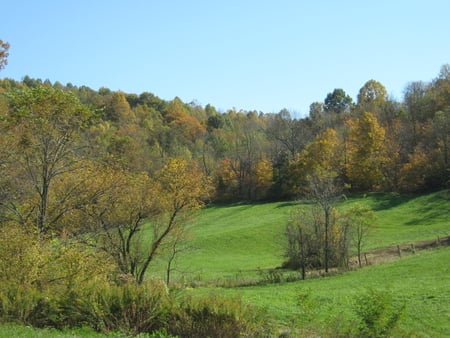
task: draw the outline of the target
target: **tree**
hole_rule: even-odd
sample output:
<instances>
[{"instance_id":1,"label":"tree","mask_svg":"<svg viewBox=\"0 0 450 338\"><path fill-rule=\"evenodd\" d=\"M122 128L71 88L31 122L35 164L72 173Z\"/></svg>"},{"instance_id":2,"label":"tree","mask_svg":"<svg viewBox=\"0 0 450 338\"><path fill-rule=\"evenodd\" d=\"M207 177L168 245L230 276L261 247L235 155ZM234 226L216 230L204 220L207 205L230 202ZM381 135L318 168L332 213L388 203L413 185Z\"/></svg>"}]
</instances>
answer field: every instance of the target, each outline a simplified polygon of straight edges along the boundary
<instances>
[{"instance_id":1,"label":"tree","mask_svg":"<svg viewBox=\"0 0 450 338\"><path fill-rule=\"evenodd\" d=\"M431 113L438 111L444 111L448 109L450 105L450 64L446 64L441 67L438 77L434 79L428 89L428 94L431 98L431 102L432 108L430 112Z\"/></svg>"},{"instance_id":2,"label":"tree","mask_svg":"<svg viewBox=\"0 0 450 338\"><path fill-rule=\"evenodd\" d=\"M8 64L8 60L7 59L9 55L8 51L10 46L9 43L5 42L1 39L0 40L0 71Z\"/></svg>"},{"instance_id":3,"label":"tree","mask_svg":"<svg viewBox=\"0 0 450 338\"><path fill-rule=\"evenodd\" d=\"M272 186L273 180L273 170L271 162L267 158L262 158L256 163L255 168L256 185L255 190L255 199L261 199L267 197L268 192Z\"/></svg>"},{"instance_id":4,"label":"tree","mask_svg":"<svg viewBox=\"0 0 450 338\"><path fill-rule=\"evenodd\" d=\"M303 147L311 136L307 134L309 131L301 120L292 119L288 110L284 109L277 114L274 115L269 119L267 128L266 129L266 133L269 139L274 139L280 144L283 150L287 152L289 159L293 159L298 151Z\"/></svg>"},{"instance_id":5,"label":"tree","mask_svg":"<svg viewBox=\"0 0 450 338\"><path fill-rule=\"evenodd\" d=\"M309 176L309 187L308 187L310 199L314 202L322 213L323 217L321 221L323 224L323 231L324 239L323 243L324 255L324 269L327 274L330 264L333 236L332 228L335 223L335 218L333 217L335 213L335 209L334 205L337 197L339 196L341 189L336 180L336 175L331 172L318 171Z\"/></svg>"},{"instance_id":6,"label":"tree","mask_svg":"<svg viewBox=\"0 0 450 338\"><path fill-rule=\"evenodd\" d=\"M426 121L428 114L429 116L431 105L431 98L428 94L428 86L425 82L419 81L409 83L405 89L404 96L404 103L407 110L407 117L412 128L412 132L410 137L411 141L411 148L414 148L419 142L419 123Z\"/></svg>"},{"instance_id":7,"label":"tree","mask_svg":"<svg viewBox=\"0 0 450 338\"><path fill-rule=\"evenodd\" d=\"M20 213L20 221L26 224L31 223L35 225L42 236L55 226L59 218L59 212L53 215L49 213L51 193L55 179L74 170L77 165L77 140L90 118L90 113L73 94L52 88L39 86L10 94L10 113L7 117L7 136L11 142L10 147L14 149L14 155L8 165L13 168L22 185L16 185L16 188L22 189L30 188L30 195L26 197L26 201L20 201L23 207Z\"/></svg>"},{"instance_id":8,"label":"tree","mask_svg":"<svg viewBox=\"0 0 450 338\"><path fill-rule=\"evenodd\" d=\"M150 263L154 259L161 244L166 238L176 230L182 230L187 216L192 212L204 206L204 203L209 199L212 192L212 186L209 178L204 175L201 170L195 162L189 162L179 158L174 159L170 159L164 168L158 173L157 178L161 188L159 195L162 203L162 211L157 219L153 221L153 234L151 246L146 253L146 257L138 274L137 282L142 283L147 269Z\"/></svg>"},{"instance_id":9,"label":"tree","mask_svg":"<svg viewBox=\"0 0 450 338\"><path fill-rule=\"evenodd\" d=\"M92 201L84 206L83 211L86 216L92 230L96 234L97 246L109 253L116 263L121 273L133 276L138 283L142 283L150 264L160 253L163 244L170 240L171 236L181 236L188 214L203 206L211 191L211 184L195 164L181 159L170 159L164 168L156 174L156 179L151 179L146 173L132 174L121 169L107 168L98 168L88 183L92 190L91 198L85 200Z\"/></svg>"},{"instance_id":10,"label":"tree","mask_svg":"<svg viewBox=\"0 0 450 338\"><path fill-rule=\"evenodd\" d=\"M286 256L288 259L287 266L301 269L302 278L305 278L306 269L312 267L323 268L327 274L331 266L346 265L348 260L349 243L349 234L347 224L338 222L338 213L334 205L340 193L340 186L337 182L335 175L323 171L315 173L309 177L308 195L307 196L313 204L305 210L305 208L294 210L287 225L285 233L287 240Z\"/></svg>"},{"instance_id":11,"label":"tree","mask_svg":"<svg viewBox=\"0 0 450 338\"><path fill-rule=\"evenodd\" d=\"M262 127L262 121L258 119L256 114L249 114L229 112L229 127L225 136L228 149L224 159L220 162L219 175L218 179L222 189L232 198L241 198L251 200L255 198L255 188L257 179L255 169L257 163L261 157L265 140L264 135L260 131Z\"/></svg>"},{"instance_id":12,"label":"tree","mask_svg":"<svg viewBox=\"0 0 450 338\"><path fill-rule=\"evenodd\" d=\"M328 113L333 113L340 114L345 112L349 112L352 106L353 102L352 98L348 95L347 95L343 89L337 88L339 89L334 89L333 93L328 93L324 101L324 111Z\"/></svg>"},{"instance_id":13,"label":"tree","mask_svg":"<svg viewBox=\"0 0 450 338\"><path fill-rule=\"evenodd\" d=\"M120 92L114 92L111 97L110 101L106 107L106 119L116 123L121 122L122 124L131 120L133 117L130 105L129 104L124 93L119 91Z\"/></svg>"},{"instance_id":14,"label":"tree","mask_svg":"<svg viewBox=\"0 0 450 338\"><path fill-rule=\"evenodd\" d=\"M359 267L363 266L362 265L361 255L363 246L368 234L373 226L375 216L372 210L366 206L356 205L351 208L346 212L345 217L347 223L350 228L351 234L352 239L356 247Z\"/></svg>"},{"instance_id":15,"label":"tree","mask_svg":"<svg viewBox=\"0 0 450 338\"><path fill-rule=\"evenodd\" d=\"M289 267L295 268L299 267L301 271L301 274L303 281L306 277L306 270L318 260L320 243L319 245L314 226L316 224L311 214L303 210L295 209L292 213L286 228L285 234L287 238L287 246L285 254L289 261L285 264Z\"/></svg>"},{"instance_id":16,"label":"tree","mask_svg":"<svg viewBox=\"0 0 450 338\"><path fill-rule=\"evenodd\" d=\"M342 164L341 154L342 156L341 145L337 133L334 129L329 128L317 135L315 139L306 146L296 157L290 164L290 173L291 179L296 187L301 190L304 189L308 190L311 175L315 175L317 173L327 173L335 175L337 177L340 173Z\"/></svg>"},{"instance_id":17,"label":"tree","mask_svg":"<svg viewBox=\"0 0 450 338\"><path fill-rule=\"evenodd\" d=\"M449 179L448 175L450 175L450 106L446 112L440 111L436 112L433 122L434 135L435 135L439 149L442 164L443 172L447 175L442 182L445 183Z\"/></svg>"},{"instance_id":18,"label":"tree","mask_svg":"<svg viewBox=\"0 0 450 338\"><path fill-rule=\"evenodd\" d=\"M385 129L379 125L377 119L372 113L366 112L359 118L355 120L349 120L347 124L349 128L348 145L348 160L346 164L346 173L348 178L354 189L367 190L382 184L384 177L383 167L387 161L386 156L386 150L384 142L385 136Z\"/></svg>"},{"instance_id":19,"label":"tree","mask_svg":"<svg viewBox=\"0 0 450 338\"><path fill-rule=\"evenodd\" d=\"M357 106L358 110L362 113L366 112L370 112L378 116L385 109L385 105L387 100L387 93L386 89L380 82L373 80L368 80L359 91L357 98Z\"/></svg>"}]
</instances>

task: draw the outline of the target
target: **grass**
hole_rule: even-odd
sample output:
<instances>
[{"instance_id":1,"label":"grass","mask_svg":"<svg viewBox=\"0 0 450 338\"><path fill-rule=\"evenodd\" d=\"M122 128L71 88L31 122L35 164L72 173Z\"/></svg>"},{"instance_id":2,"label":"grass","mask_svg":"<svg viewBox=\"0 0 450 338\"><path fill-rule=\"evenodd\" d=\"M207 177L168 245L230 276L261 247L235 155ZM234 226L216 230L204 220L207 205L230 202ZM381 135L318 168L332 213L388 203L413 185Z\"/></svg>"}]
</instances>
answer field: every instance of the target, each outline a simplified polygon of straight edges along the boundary
<instances>
[{"instance_id":1,"label":"grass","mask_svg":"<svg viewBox=\"0 0 450 338\"><path fill-rule=\"evenodd\" d=\"M91 329L87 328L82 328L70 330L61 331L54 329L38 329L27 326L20 325L14 324L0 324L0 338L9 338L13 337L28 338L77 338L81 337L86 338L94 338L109 337L95 332ZM116 335L113 337L120 337L120 335Z\"/></svg>"},{"instance_id":2,"label":"grass","mask_svg":"<svg viewBox=\"0 0 450 338\"><path fill-rule=\"evenodd\" d=\"M239 295L248 301L266 309L270 317L281 326L290 327L306 327L310 326L314 329L328 327L337 323L346 321L350 323L354 318L352 310L356 296L362 294L369 289L377 289L392 293L396 301L405 305L405 312L400 321L401 332L406 336L413 334L420 337L450 337L450 267L448 260L450 253L450 248L446 247L427 251L414 255L409 256L387 264L370 266L365 268L329 277L288 283L236 288L206 288L197 292L217 292L231 296Z\"/></svg>"},{"instance_id":3,"label":"grass","mask_svg":"<svg viewBox=\"0 0 450 338\"><path fill-rule=\"evenodd\" d=\"M225 206L215 205L202 210L189 227L192 237L192 249L177 257L176 267L178 271L172 274L172 280L210 286L185 290L196 295L213 292L231 296L240 296L246 301L265 309L276 326L295 335L295 331L303 333L309 329L313 332L324 332L325 328L338 329L344 325L351 326L355 319L353 309L356 296L371 288L393 293L395 301L406 305L404 315L401 319L399 335L422 337L450 337L450 247L422 251L382 265L373 265L361 269L323 278L308 279L304 281L243 287L221 288L214 285L260 279L262 273L280 266L283 262L284 230L293 208L307 205L295 202L278 202L261 204L238 204ZM376 227L371 233L364 250L373 249L395 244L408 243L450 235L450 198L448 192L443 191L421 196L373 193L365 196L351 196L338 203L338 210L345 210L358 203L368 205L376 212ZM64 332L53 330L38 330L9 324L0 326L0 337L102 337L89 330L82 329ZM149 269L159 277L164 277L164 261L159 261Z\"/></svg>"},{"instance_id":4,"label":"grass","mask_svg":"<svg viewBox=\"0 0 450 338\"><path fill-rule=\"evenodd\" d=\"M178 272L173 273L174 280L226 282L245 278L254 279L263 271L279 267L283 262L285 240L284 231L292 209L297 206L306 208L306 204L291 202L262 203L260 204L239 204L223 206L211 206L201 211L190 227L193 249L177 259ZM341 201L337 206L339 210L346 210L357 203L367 205L375 211L376 219L376 226L368 238L364 250L428 239L434 239L450 235L450 198L446 190L422 196L374 193L363 196L352 196ZM162 277L163 261L156 269Z\"/></svg>"},{"instance_id":5,"label":"grass","mask_svg":"<svg viewBox=\"0 0 450 338\"><path fill-rule=\"evenodd\" d=\"M376 193L365 196L358 196L351 198L344 202L341 207L346 208L355 203L366 204L374 210L376 215L376 226L368 241L367 249L377 248L386 246L431 239L448 236L450 235L450 194L446 191L442 191L426 195L411 195L387 194Z\"/></svg>"}]
</instances>

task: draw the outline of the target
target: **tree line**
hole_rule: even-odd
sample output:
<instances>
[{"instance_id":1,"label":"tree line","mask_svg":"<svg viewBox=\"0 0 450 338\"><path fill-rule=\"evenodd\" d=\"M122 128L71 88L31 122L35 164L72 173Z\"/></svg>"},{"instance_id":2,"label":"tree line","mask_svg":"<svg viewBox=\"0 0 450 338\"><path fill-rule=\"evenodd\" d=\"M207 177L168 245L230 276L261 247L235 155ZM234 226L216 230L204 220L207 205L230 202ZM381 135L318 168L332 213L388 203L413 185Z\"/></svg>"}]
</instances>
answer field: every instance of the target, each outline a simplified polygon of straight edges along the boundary
<instances>
[{"instance_id":1,"label":"tree line","mask_svg":"<svg viewBox=\"0 0 450 338\"><path fill-rule=\"evenodd\" d=\"M0 80L3 113L11 109L11 103L7 98L11 93L39 87L45 87L71 94L77 102L91 111L95 117L81 135L89 154L82 154L83 158L90 157L119 166L128 171L151 173L161 169L169 158L177 157L196 162L204 175L211 178L216 189L214 200L275 200L296 197L304 184L304 180L317 165L335 171L349 191L378 191L417 192L445 188L449 183L450 91L450 66L444 65L437 77L428 83L419 81L410 83L405 88L403 101L399 102L388 97L386 87L374 80L368 80L360 90L355 103L343 89L336 89L326 95L324 101L311 103L309 116L295 119L288 110L272 113L230 110L220 113L210 104L203 107L195 102L185 103L178 98L167 102L150 93L130 94L103 88L96 91L84 86L63 85L26 77L20 82L8 79Z\"/></svg>"}]
</instances>

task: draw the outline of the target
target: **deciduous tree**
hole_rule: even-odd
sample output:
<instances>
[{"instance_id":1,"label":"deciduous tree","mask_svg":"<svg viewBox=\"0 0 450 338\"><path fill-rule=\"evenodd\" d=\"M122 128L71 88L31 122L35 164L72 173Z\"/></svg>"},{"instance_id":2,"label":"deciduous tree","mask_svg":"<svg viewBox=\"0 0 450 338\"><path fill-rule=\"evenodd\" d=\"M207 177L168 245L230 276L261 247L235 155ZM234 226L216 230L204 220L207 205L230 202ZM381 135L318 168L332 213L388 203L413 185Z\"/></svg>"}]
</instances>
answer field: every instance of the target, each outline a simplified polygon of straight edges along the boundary
<instances>
[{"instance_id":1,"label":"deciduous tree","mask_svg":"<svg viewBox=\"0 0 450 338\"><path fill-rule=\"evenodd\" d=\"M53 182L58 177L75 169L77 165L77 140L80 135L80 131L84 129L90 117L90 113L73 94L48 87L42 86L10 94L10 113L7 118L8 132L7 136L14 151L13 160L9 164L16 172L23 186L15 186L21 189L30 188L29 194L24 202L20 221L27 223L32 223L39 231L43 235L51 230L57 220L54 215L49 214L49 204Z\"/></svg>"},{"instance_id":2,"label":"deciduous tree","mask_svg":"<svg viewBox=\"0 0 450 338\"><path fill-rule=\"evenodd\" d=\"M385 87L379 82L372 79L372 80L367 81L359 91L357 98L357 106L358 110L362 113L366 112L370 112L378 116L380 112L384 110L384 106L387 100L387 92Z\"/></svg>"},{"instance_id":3,"label":"deciduous tree","mask_svg":"<svg viewBox=\"0 0 450 338\"><path fill-rule=\"evenodd\" d=\"M173 236L181 236L188 215L192 212L203 206L211 191L211 185L209 179L204 176L196 164L180 159L170 159L164 168L156 174L156 178L152 179L146 174L133 174L120 169L104 167L97 170L93 175L86 190L93 189L90 197L85 200L89 202L83 207L83 211L87 218L87 222L96 235L97 245L113 257L121 273L132 275L138 283L142 283L150 264L160 253L163 244L167 242Z\"/></svg>"},{"instance_id":4,"label":"deciduous tree","mask_svg":"<svg viewBox=\"0 0 450 338\"><path fill-rule=\"evenodd\" d=\"M375 215L371 209L365 206L360 205L356 205L351 208L345 213L345 219L350 229L352 241L356 249L358 260L359 267L363 266L362 265L362 260L361 258L363 246L367 238L368 234L373 227L373 223L375 218Z\"/></svg>"},{"instance_id":5,"label":"deciduous tree","mask_svg":"<svg viewBox=\"0 0 450 338\"><path fill-rule=\"evenodd\" d=\"M347 176L353 188L359 190L369 190L383 183L384 176L383 167L386 162L385 135L385 129L379 125L377 119L372 113L367 112L357 119L348 121L349 132L348 141L348 159L346 169Z\"/></svg>"}]
</instances>

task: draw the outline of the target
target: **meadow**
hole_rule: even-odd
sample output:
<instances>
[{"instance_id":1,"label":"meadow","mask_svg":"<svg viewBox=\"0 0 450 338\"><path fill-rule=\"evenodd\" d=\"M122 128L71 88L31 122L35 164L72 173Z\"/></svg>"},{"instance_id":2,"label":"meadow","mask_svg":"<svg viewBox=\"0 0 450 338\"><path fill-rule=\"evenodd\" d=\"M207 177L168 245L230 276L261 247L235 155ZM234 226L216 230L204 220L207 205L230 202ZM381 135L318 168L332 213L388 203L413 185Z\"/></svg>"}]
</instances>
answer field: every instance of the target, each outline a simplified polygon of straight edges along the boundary
<instances>
[{"instance_id":1,"label":"meadow","mask_svg":"<svg viewBox=\"0 0 450 338\"><path fill-rule=\"evenodd\" d=\"M450 336L450 247L446 246L418 251L414 254L408 254L384 264L374 264L355 270L330 274L325 277L309 277L303 281L294 278L276 283L279 271L285 276L298 277L298 272L278 270L284 259L284 230L293 208L307 208L307 202L294 201L254 204L213 205L202 210L189 225L191 237L189 248L177 256L171 281L186 288L184 292L196 296L215 294L239 298L265 311L272 325L277 328L279 334L294 337L320 333L324 336L336 336L337 332L345 333L358 325L355 311L356 299L373 289L391 297L394 305L403 308L395 336L436 337ZM358 203L369 206L376 213L376 226L370 234L363 250L372 250L388 246L442 238L450 235L450 198L447 190L426 195L368 194L343 198L336 207L343 211ZM0 337L13 336L36 337L102 337L89 330L83 329L65 332L53 330L39 330L13 325L2 325L0 329ZM165 261L161 259L151 270L156 278L164 278Z\"/></svg>"},{"instance_id":2,"label":"meadow","mask_svg":"<svg viewBox=\"0 0 450 338\"><path fill-rule=\"evenodd\" d=\"M222 283L245 279L258 279L264 273L280 267L284 260L284 251L286 240L284 233L286 225L294 208L307 208L309 203L303 201L252 204L214 205L202 210L195 218L190 227L191 241L189 250L179 255L176 260L176 269L173 273L172 280L203 284L209 282ZM374 211L376 217L374 227L368 236L363 251L394 245L412 243L423 240L430 240L450 236L450 202L448 192L443 191L424 195L406 195L375 193L341 198L337 205L337 209L342 212L356 204L366 205ZM164 262L159 262L157 277L163 277Z\"/></svg>"}]
</instances>

